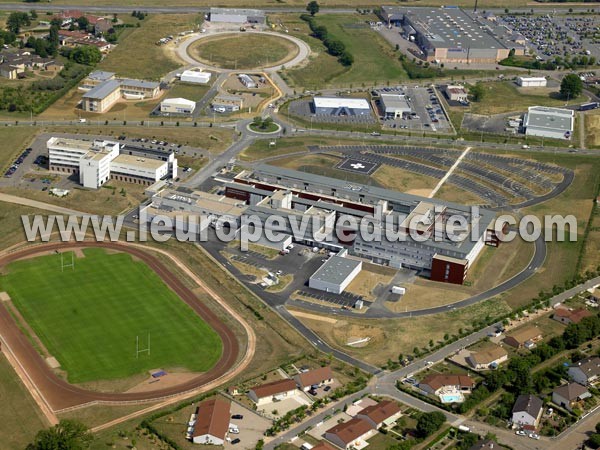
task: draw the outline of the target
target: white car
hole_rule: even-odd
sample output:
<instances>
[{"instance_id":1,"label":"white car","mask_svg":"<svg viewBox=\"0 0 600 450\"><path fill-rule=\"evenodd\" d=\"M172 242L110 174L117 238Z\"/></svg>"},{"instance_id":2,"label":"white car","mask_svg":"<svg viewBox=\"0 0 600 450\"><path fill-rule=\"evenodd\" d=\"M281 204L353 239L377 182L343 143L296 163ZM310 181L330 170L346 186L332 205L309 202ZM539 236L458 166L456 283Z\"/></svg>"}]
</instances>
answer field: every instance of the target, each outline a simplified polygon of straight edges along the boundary
<instances>
[{"instance_id":1,"label":"white car","mask_svg":"<svg viewBox=\"0 0 600 450\"><path fill-rule=\"evenodd\" d=\"M521 430L518 430L514 433L517 435L521 436L525 436L527 435L525 431Z\"/></svg>"},{"instance_id":2,"label":"white car","mask_svg":"<svg viewBox=\"0 0 600 450\"><path fill-rule=\"evenodd\" d=\"M538 434L534 433L530 433L528 436L533 439L538 440L540 439L540 436Z\"/></svg>"},{"instance_id":3,"label":"white car","mask_svg":"<svg viewBox=\"0 0 600 450\"><path fill-rule=\"evenodd\" d=\"M86 123L87 121L87 119L83 118L79 118L78 122L81 123Z\"/></svg>"},{"instance_id":4,"label":"white car","mask_svg":"<svg viewBox=\"0 0 600 450\"><path fill-rule=\"evenodd\" d=\"M286 248L290 250L294 248L294 244L291 244L287 246L288 247Z\"/></svg>"}]
</instances>

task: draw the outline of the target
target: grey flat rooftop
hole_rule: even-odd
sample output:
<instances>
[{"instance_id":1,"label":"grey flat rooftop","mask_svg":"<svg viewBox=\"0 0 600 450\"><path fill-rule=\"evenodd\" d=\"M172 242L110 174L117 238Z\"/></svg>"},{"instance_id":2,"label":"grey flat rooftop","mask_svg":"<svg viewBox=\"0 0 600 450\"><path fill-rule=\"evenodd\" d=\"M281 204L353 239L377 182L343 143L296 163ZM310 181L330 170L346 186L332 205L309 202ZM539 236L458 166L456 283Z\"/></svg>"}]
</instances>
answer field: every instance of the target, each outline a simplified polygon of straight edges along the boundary
<instances>
[{"instance_id":1,"label":"grey flat rooftop","mask_svg":"<svg viewBox=\"0 0 600 450\"><path fill-rule=\"evenodd\" d=\"M105 81L110 79L114 77L116 73L105 71L92 71L88 76L89 80L90 79L101 81Z\"/></svg>"},{"instance_id":2,"label":"grey flat rooftop","mask_svg":"<svg viewBox=\"0 0 600 450\"><path fill-rule=\"evenodd\" d=\"M362 264L360 261L345 258L337 256L331 256L310 278L314 280L318 280L335 284L342 284L356 268Z\"/></svg>"},{"instance_id":3,"label":"grey flat rooftop","mask_svg":"<svg viewBox=\"0 0 600 450\"><path fill-rule=\"evenodd\" d=\"M210 7L210 14L218 14L235 15L258 16L263 16L265 15L264 11L255 9L250 9L230 8L226 8Z\"/></svg>"},{"instance_id":4,"label":"grey flat rooftop","mask_svg":"<svg viewBox=\"0 0 600 450\"><path fill-rule=\"evenodd\" d=\"M149 89L154 89L159 86L159 83L157 82L141 80L131 79L125 79L121 80L121 86L126 87L142 88Z\"/></svg>"},{"instance_id":5,"label":"grey flat rooftop","mask_svg":"<svg viewBox=\"0 0 600 450\"><path fill-rule=\"evenodd\" d=\"M487 24L477 22L462 9L456 8L417 8L404 8L404 14L409 18L412 25L418 32L425 36L432 45L439 48L461 48L484 49L505 48L505 46L489 32L481 28Z\"/></svg>"},{"instance_id":6,"label":"grey flat rooftop","mask_svg":"<svg viewBox=\"0 0 600 450\"><path fill-rule=\"evenodd\" d=\"M120 83L116 80L108 80L99 84L87 92L83 94L83 98L99 99L103 99L109 95L116 90L120 88Z\"/></svg>"},{"instance_id":7,"label":"grey flat rooftop","mask_svg":"<svg viewBox=\"0 0 600 450\"><path fill-rule=\"evenodd\" d=\"M531 127L565 131L573 131L573 111L554 108L534 107L529 109L527 116L525 127Z\"/></svg>"},{"instance_id":8,"label":"grey flat rooftop","mask_svg":"<svg viewBox=\"0 0 600 450\"><path fill-rule=\"evenodd\" d=\"M396 109L407 110L407 111L411 110L410 106L409 106L405 96L396 94L380 94L381 100L386 110L392 110Z\"/></svg>"}]
</instances>

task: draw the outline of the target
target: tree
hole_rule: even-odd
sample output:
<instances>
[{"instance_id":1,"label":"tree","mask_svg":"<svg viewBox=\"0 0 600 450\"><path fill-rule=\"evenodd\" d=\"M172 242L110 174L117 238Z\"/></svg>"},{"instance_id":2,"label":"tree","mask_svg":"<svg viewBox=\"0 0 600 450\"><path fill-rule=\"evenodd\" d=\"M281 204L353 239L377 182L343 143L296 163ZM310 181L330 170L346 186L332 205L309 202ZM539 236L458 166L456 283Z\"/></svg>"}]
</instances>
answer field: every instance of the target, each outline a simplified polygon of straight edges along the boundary
<instances>
[{"instance_id":1,"label":"tree","mask_svg":"<svg viewBox=\"0 0 600 450\"><path fill-rule=\"evenodd\" d=\"M600 448L600 434L596 433L595 433L590 436L588 443L592 448L596 449Z\"/></svg>"},{"instance_id":2,"label":"tree","mask_svg":"<svg viewBox=\"0 0 600 450\"><path fill-rule=\"evenodd\" d=\"M16 34L18 34L23 26L29 26L31 23L30 18L28 14L24 12L14 12L9 15L6 24L8 30Z\"/></svg>"},{"instance_id":3,"label":"tree","mask_svg":"<svg viewBox=\"0 0 600 450\"><path fill-rule=\"evenodd\" d=\"M350 53L346 51L338 58L338 61L344 66L350 66L353 64L354 60L353 55Z\"/></svg>"},{"instance_id":4,"label":"tree","mask_svg":"<svg viewBox=\"0 0 600 450\"><path fill-rule=\"evenodd\" d=\"M484 84L478 83L473 86L470 87L469 92L471 96L472 101L477 102L481 101L485 95L485 89L483 85Z\"/></svg>"},{"instance_id":5,"label":"tree","mask_svg":"<svg viewBox=\"0 0 600 450\"><path fill-rule=\"evenodd\" d=\"M567 74L563 79L561 83L560 89L560 93L562 97L568 99L572 99L578 97L581 93L583 89L583 83L580 78L577 74Z\"/></svg>"},{"instance_id":6,"label":"tree","mask_svg":"<svg viewBox=\"0 0 600 450\"><path fill-rule=\"evenodd\" d=\"M320 11L320 6L317 1L313 0L308 3L306 9L312 17L313 16Z\"/></svg>"},{"instance_id":7,"label":"tree","mask_svg":"<svg viewBox=\"0 0 600 450\"><path fill-rule=\"evenodd\" d=\"M69 57L74 61L81 64L90 65L94 65L98 63L102 59L102 55L100 51L97 47L87 46L81 46L71 51Z\"/></svg>"},{"instance_id":8,"label":"tree","mask_svg":"<svg viewBox=\"0 0 600 450\"><path fill-rule=\"evenodd\" d=\"M38 17L38 15L36 11L31 9L30 14L31 19L37 19Z\"/></svg>"},{"instance_id":9,"label":"tree","mask_svg":"<svg viewBox=\"0 0 600 450\"><path fill-rule=\"evenodd\" d=\"M77 19L77 24L79 29L82 30L87 30L87 29L89 25L89 21L86 16L82 16Z\"/></svg>"},{"instance_id":10,"label":"tree","mask_svg":"<svg viewBox=\"0 0 600 450\"><path fill-rule=\"evenodd\" d=\"M444 414L438 411L433 411L435 412L424 413L420 416L417 422L416 429L417 435L420 437L425 437L429 436L434 433L441 428L445 421L445 417Z\"/></svg>"},{"instance_id":11,"label":"tree","mask_svg":"<svg viewBox=\"0 0 600 450\"><path fill-rule=\"evenodd\" d=\"M27 446L26 450L53 450L57 449L82 450L88 448L93 438L86 426L77 421L64 419L54 426L48 429L38 432L33 442Z\"/></svg>"}]
</instances>

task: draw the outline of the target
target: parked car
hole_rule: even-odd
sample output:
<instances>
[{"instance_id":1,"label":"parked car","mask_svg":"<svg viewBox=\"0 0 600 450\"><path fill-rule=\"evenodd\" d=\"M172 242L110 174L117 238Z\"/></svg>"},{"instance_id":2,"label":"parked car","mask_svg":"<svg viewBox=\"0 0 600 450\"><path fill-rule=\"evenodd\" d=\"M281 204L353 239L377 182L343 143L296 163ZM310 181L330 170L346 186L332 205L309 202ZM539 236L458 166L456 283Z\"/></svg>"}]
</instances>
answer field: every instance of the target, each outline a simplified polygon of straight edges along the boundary
<instances>
[{"instance_id":1,"label":"parked car","mask_svg":"<svg viewBox=\"0 0 600 450\"><path fill-rule=\"evenodd\" d=\"M241 442L242 441L238 438L234 439L231 442L232 445L235 445Z\"/></svg>"},{"instance_id":2,"label":"parked car","mask_svg":"<svg viewBox=\"0 0 600 450\"><path fill-rule=\"evenodd\" d=\"M232 419L236 419L239 420L243 419L244 416L240 414L235 414L231 416Z\"/></svg>"},{"instance_id":3,"label":"parked car","mask_svg":"<svg viewBox=\"0 0 600 450\"><path fill-rule=\"evenodd\" d=\"M521 430L518 430L514 433L517 435L521 436L525 436L527 435L525 431Z\"/></svg>"}]
</instances>

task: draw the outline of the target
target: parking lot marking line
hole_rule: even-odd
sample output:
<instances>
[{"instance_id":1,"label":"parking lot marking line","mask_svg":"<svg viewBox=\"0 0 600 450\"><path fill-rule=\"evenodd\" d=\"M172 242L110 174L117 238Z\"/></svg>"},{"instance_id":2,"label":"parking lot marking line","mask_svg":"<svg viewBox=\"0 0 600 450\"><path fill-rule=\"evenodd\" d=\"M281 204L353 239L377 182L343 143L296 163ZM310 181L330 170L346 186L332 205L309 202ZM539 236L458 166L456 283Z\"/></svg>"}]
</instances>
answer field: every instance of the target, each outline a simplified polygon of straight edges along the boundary
<instances>
[{"instance_id":1,"label":"parking lot marking line","mask_svg":"<svg viewBox=\"0 0 600 450\"><path fill-rule=\"evenodd\" d=\"M458 158L443 178L439 182L433 190L429 194L428 198L431 198L435 195L445 182L452 174L456 168L462 160L468 153L472 147L467 147L464 151Z\"/></svg>"}]
</instances>

